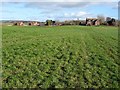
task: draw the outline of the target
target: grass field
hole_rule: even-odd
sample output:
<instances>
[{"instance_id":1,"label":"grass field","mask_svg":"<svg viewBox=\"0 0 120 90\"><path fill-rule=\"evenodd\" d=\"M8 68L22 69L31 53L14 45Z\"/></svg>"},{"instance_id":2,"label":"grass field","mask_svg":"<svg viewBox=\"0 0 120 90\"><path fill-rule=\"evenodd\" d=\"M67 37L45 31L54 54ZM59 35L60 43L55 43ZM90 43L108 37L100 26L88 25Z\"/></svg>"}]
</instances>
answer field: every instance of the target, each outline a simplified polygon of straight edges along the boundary
<instances>
[{"instance_id":1,"label":"grass field","mask_svg":"<svg viewBox=\"0 0 120 90\"><path fill-rule=\"evenodd\" d=\"M107 88L117 88L119 87L118 83L119 79L118 74L118 64L119 66L118 57L118 31L117 27L110 27L106 26L106 27L102 26L96 27L82 26L78 26L44 27L33 27L29 26L24 27L10 26L3 26L2 33L3 34L2 39L2 61L3 67L2 65L3 72L2 76L3 78L2 85L4 88L15 87L20 88L20 87L43 88L52 88L50 87L63 88L67 87L71 88L75 87L92 88L98 88L102 87Z\"/></svg>"}]
</instances>

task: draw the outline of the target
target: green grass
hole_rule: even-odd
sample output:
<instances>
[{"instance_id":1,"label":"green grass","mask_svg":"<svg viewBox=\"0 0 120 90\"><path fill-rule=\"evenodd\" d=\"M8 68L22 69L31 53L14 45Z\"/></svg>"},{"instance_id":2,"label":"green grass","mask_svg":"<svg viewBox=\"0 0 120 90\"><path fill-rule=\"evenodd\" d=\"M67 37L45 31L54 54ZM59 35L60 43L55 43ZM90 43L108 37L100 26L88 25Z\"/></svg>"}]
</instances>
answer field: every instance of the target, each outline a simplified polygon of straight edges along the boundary
<instances>
[{"instance_id":1,"label":"green grass","mask_svg":"<svg viewBox=\"0 0 120 90\"><path fill-rule=\"evenodd\" d=\"M102 26L96 27L79 26L45 27L22 27L12 26L10 27L4 26L2 30L3 35L2 42L2 62L3 66L2 67L3 71L2 78L3 76L2 86L5 88L15 87L20 88L24 87L39 88L51 88L49 87L63 88L67 87L68 88L80 87L87 88L117 88L119 87L118 83L119 79L118 74L118 64L119 66L118 57L118 32L117 27L107 27Z\"/></svg>"}]
</instances>

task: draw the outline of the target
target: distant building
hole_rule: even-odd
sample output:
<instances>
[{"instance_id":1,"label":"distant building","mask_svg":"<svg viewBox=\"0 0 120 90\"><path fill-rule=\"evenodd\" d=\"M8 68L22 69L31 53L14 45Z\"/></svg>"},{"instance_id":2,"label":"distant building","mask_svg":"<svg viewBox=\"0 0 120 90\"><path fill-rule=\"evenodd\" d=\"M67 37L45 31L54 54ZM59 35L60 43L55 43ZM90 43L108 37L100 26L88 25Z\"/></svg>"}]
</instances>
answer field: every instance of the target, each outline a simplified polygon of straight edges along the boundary
<instances>
[{"instance_id":1,"label":"distant building","mask_svg":"<svg viewBox=\"0 0 120 90\"><path fill-rule=\"evenodd\" d=\"M14 25L17 26L23 26L24 24L24 22L22 21L17 21L19 22L14 22L13 26Z\"/></svg>"},{"instance_id":2,"label":"distant building","mask_svg":"<svg viewBox=\"0 0 120 90\"><path fill-rule=\"evenodd\" d=\"M64 22L56 22L55 25L58 26L63 26L64 24Z\"/></svg>"},{"instance_id":3,"label":"distant building","mask_svg":"<svg viewBox=\"0 0 120 90\"><path fill-rule=\"evenodd\" d=\"M80 20L80 24L79 25L85 26L86 25L86 21L84 20Z\"/></svg>"},{"instance_id":4,"label":"distant building","mask_svg":"<svg viewBox=\"0 0 120 90\"><path fill-rule=\"evenodd\" d=\"M30 21L28 25L31 26L39 26L40 24L40 22L35 21L31 21L31 23Z\"/></svg>"},{"instance_id":5,"label":"distant building","mask_svg":"<svg viewBox=\"0 0 120 90\"><path fill-rule=\"evenodd\" d=\"M45 22L40 22L39 26L45 26Z\"/></svg>"},{"instance_id":6,"label":"distant building","mask_svg":"<svg viewBox=\"0 0 120 90\"><path fill-rule=\"evenodd\" d=\"M106 19L107 25L111 26L115 26L117 22L116 21L114 18L107 17Z\"/></svg>"},{"instance_id":7,"label":"distant building","mask_svg":"<svg viewBox=\"0 0 120 90\"><path fill-rule=\"evenodd\" d=\"M96 18L86 18L86 26L99 25L100 25L100 20Z\"/></svg>"}]
</instances>

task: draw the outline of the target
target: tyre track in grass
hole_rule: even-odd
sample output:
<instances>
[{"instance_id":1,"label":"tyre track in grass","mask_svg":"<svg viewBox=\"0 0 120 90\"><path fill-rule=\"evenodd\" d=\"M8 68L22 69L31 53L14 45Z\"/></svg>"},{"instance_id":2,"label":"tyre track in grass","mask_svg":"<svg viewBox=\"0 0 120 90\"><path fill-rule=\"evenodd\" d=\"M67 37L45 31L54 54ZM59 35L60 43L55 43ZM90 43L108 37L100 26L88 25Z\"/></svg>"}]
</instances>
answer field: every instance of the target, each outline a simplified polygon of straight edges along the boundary
<instances>
[{"instance_id":1,"label":"tyre track in grass","mask_svg":"<svg viewBox=\"0 0 120 90\"><path fill-rule=\"evenodd\" d=\"M118 78L118 70L117 72L118 68L118 60L117 62L118 59L117 54L116 54L108 49L111 48L109 42L107 42L103 37L102 39L103 35L103 33L101 36L101 32L98 36L92 35L94 34L91 35L94 41L98 44L98 48L101 48L101 52L106 53L104 55L104 59L103 57L102 62L100 59L101 63L104 63L102 64L106 66L106 71L107 69L106 73L107 72L109 76L108 75L109 79L108 80L110 81L108 81L112 86L119 87L117 86L119 85L114 83L117 82ZM115 56L111 57L111 56L110 52L111 53ZM114 49L115 48L111 49L114 50ZM114 84L115 85L112 84L113 82ZM99 38L96 38L97 37ZM100 41L101 40L103 41Z\"/></svg>"},{"instance_id":2,"label":"tyre track in grass","mask_svg":"<svg viewBox=\"0 0 120 90\"><path fill-rule=\"evenodd\" d=\"M93 78L91 78L93 79L88 81L93 83L89 85L89 86L91 85L95 87L110 87L114 86L115 87L119 87L117 86L119 85L114 83L118 81L113 79L114 78L118 79L117 78L117 75L114 75L118 73L117 72L115 69L115 68L117 69L116 65L115 63L115 66L111 66L114 68L109 68L108 64L109 66L109 64L112 65L114 65L114 62L113 64L111 63L114 61L109 61L109 57L106 56L106 51L105 53L104 48L102 48L98 45L102 43L97 43L100 41L97 41L97 40L93 38L93 35L89 33L89 35L88 33L89 38L86 38L85 42L87 46L88 59L88 63L87 68L89 68L89 69L92 73ZM95 81L97 85L94 85L94 83ZM89 67L89 63L90 65L92 68ZM97 36L95 36L97 39L98 34ZM112 69L112 71L109 70ZM115 73L114 71L115 70ZM112 81L113 80L115 81ZM96 82L97 81L99 82ZM112 84L113 83L115 84ZM107 86L108 85L110 86Z\"/></svg>"},{"instance_id":3,"label":"tyre track in grass","mask_svg":"<svg viewBox=\"0 0 120 90\"><path fill-rule=\"evenodd\" d=\"M96 57L97 53L96 50L97 50L95 41L93 40L92 39L92 35L91 37L90 33L86 34L88 35L88 38L86 38L85 42L87 49L86 47L87 51L86 49L88 57L87 63L86 61L84 68L85 67L86 68L85 75L89 83L88 82L88 86L91 88L92 86L92 88L101 87L102 85L100 81L100 77L101 77L98 73L98 69L100 69L96 66L100 64L97 64L97 62L99 62Z\"/></svg>"},{"instance_id":4,"label":"tyre track in grass","mask_svg":"<svg viewBox=\"0 0 120 90\"><path fill-rule=\"evenodd\" d=\"M79 85L77 86L84 88L90 88L91 84L90 86L90 79L87 77L90 76L91 78L91 72L89 71L90 70L86 68L86 65L89 65L88 60L88 51L87 47L89 46L86 45L86 41L88 37L89 39L89 34L85 32L83 35L82 33L80 38L81 40L80 47L81 45L81 52L78 53L80 53L79 56L80 60L78 61L78 65L80 66L77 66L78 70L78 72L77 72L79 76L78 81L79 79ZM89 75L86 74L88 74L89 72Z\"/></svg>"},{"instance_id":5,"label":"tyre track in grass","mask_svg":"<svg viewBox=\"0 0 120 90\"><path fill-rule=\"evenodd\" d=\"M96 37L93 33L92 36L92 37L96 42L97 44L98 42L99 47L104 49L103 50L106 54L107 52L108 57L110 57L118 64L119 64L118 59L118 52L117 48L118 46L117 47L118 44L114 45L116 46L111 46L114 44L109 43L112 41L108 41L108 40L104 38L111 38L109 37L103 37L106 36L101 33L99 33L99 35L98 35L96 39ZM116 43L117 43L117 42L116 41Z\"/></svg>"}]
</instances>

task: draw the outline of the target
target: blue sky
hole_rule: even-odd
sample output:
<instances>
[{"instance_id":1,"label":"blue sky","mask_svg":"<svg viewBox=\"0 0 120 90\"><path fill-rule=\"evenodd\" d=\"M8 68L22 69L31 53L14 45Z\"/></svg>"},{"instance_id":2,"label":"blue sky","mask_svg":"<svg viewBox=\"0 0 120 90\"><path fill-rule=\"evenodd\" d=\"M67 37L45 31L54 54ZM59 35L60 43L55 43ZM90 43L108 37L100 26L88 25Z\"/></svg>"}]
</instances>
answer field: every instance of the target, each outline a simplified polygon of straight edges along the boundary
<instances>
[{"instance_id":1,"label":"blue sky","mask_svg":"<svg viewBox=\"0 0 120 90\"><path fill-rule=\"evenodd\" d=\"M61 21L66 20L75 20L79 18L80 19L85 19L87 17L97 17L97 15L101 15L107 17L112 17L117 19L118 17L118 3L116 2L15 2L6 2L2 3L2 10L0 11L2 14L2 18L1 16L0 20L26 20L41 21L45 21L47 19L57 20Z\"/></svg>"}]
</instances>

